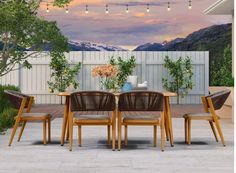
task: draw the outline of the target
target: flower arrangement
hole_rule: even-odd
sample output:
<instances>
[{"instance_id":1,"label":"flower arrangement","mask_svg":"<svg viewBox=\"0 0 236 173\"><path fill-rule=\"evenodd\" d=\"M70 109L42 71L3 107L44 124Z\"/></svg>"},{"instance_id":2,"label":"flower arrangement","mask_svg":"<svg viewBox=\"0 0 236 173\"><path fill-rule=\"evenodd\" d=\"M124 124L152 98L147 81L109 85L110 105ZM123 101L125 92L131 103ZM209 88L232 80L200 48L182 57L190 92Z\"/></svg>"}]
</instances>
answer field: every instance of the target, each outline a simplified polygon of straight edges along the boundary
<instances>
[{"instance_id":1,"label":"flower arrangement","mask_svg":"<svg viewBox=\"0 0 236 173\"><path fill-rule=\"evenodd\" d=\"M116 77L118 73L118 69L113 65L109 64L101 66L97 66L92 69L92 73L93 77L94 77L98 76L103 78L104 77L108 78L112 78Z\"/></svg>"},{"instance_id":2,"label":"flower arrangement","mask_svg":"<svg viewBox=\"0 0 236 173\"><path fill-rule=\"evenodd\" d=\"M92 69L92 76L95 77L100 77L101 79L101 85L103 90L108 90L117 91L119 87L117 84L117 76L118 72L119 72L117 67L113 65L109 64L106 65L98 66L97 66Z\"/></svg>"}]
</instances>

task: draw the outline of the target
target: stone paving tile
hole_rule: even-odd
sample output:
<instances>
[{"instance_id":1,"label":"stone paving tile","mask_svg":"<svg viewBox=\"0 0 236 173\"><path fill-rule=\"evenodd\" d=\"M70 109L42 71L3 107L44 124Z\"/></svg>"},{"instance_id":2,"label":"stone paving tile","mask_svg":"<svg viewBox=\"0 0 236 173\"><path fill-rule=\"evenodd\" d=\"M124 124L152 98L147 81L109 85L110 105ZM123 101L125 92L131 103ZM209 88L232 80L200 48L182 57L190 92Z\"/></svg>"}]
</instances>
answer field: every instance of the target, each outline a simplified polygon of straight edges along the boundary
<instances>
[{"instance_id":1,"label":"stone paving tile","mask_svg":"<svg viewBox=\"0 0 236 173\"><path fill-rule=\"evenodd\" d=\"M165 151L161 152L159 147L160 139L159 130L157 135L158 145L155 149L153 146L153 128L149 127L130 127L128 137L128 147L126 148L123 146L121 151L112 151L110 146L107 145L106 127L83 127L82 132L83 136L82 141L82 147L78 147L77 140L77 129L75 126L74 131L73 151L69 152L67 146L67 141L64 146L60 146L60 137L62 120L59 118L52 121L52 143L45 146L42 143L42 124L28 124L23 134L21 143L14 141L11 147L7 146L10 135L12 129L8 130L5 135L0 136L0 173L50 173L54 172L59 173L121 173L154 173L158 172L169 173L200 173L222 173L233 173L233 161L234 157L233 124L228 120L222 120L221 123L227 146L223 147L221 142L216 143L208 123L199 121L192 124L192 145L189 146L184 143L184 130L183 119L175 118L173 120L175 146L171 148L168 141L165 142ZM16 139L19 132L19 128L16 137Z\"/></svg>"}]
</instances>

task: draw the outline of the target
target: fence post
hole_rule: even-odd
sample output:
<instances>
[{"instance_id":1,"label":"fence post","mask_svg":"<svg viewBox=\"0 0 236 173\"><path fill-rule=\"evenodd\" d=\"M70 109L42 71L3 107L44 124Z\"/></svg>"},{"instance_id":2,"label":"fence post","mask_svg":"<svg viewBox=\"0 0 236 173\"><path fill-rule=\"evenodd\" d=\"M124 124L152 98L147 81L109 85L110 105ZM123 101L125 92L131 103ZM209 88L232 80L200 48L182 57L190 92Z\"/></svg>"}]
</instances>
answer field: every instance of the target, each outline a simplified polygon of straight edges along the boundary
<instances>
[{"instance_id":1,"label":"fence post","mask_svg":"<svg viewBox=\"0 0 236 173\"><path fill-rule=\"evenodd\" d=\"M204 56L205 62L205 75L204 73L205 81L205 95L208 95L208 92L209 88L208 90L209 86L209 53L207 50L205 53L205 58Z\"/></svg>"},{"instance_id":2,"label":"fence post","mask_svg":"<svg viewBox=\"0 0 236 173\"><path fill-rule=\"evenodd\" d=\"M148 53L146 50L145 52L141 52L142 57L141 58L141 65L142 77L142 81L139 82L144 82L146 79L146 75L147 71L146 70L146 65L147 67L146 61L148 57Z\"/></svg>"},{"instance_id":3,"label":"fence post","mask_svg":"<svg viewBox=\"0 0 236 173\"><path fill-rule=\"evenodd\" d=\"M84 64L84 59L85 53L86 52L82 51L81 64L81 79L82 85L81 86L81 90L84 90L84 69L83 64L84 66L83 62Z\"/></svg>"}]
</instances>

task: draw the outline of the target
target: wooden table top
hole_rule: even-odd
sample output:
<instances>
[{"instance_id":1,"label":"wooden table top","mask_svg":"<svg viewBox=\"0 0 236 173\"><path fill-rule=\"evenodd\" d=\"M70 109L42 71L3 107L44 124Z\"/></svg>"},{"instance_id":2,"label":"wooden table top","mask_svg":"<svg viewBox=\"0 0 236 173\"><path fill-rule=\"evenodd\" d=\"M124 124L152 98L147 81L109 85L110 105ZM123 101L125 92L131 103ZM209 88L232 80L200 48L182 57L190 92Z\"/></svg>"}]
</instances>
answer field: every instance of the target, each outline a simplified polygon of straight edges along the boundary
<instances>
[{"instance_id":1,"label":"wooden table top","mask_svg":"<svg viewBox=\"0 0 236 173\"><path fill-rule=\"evenodd\" d=\"M173 92L161 92L163 93L165 97L173 97L177 96L177 94ZM66 97L70 96L72 92L60 92L59 91L58 96L66 96ZM112 93L116 96L118 96L122 93Z\"/></svg>"}]
</instances>

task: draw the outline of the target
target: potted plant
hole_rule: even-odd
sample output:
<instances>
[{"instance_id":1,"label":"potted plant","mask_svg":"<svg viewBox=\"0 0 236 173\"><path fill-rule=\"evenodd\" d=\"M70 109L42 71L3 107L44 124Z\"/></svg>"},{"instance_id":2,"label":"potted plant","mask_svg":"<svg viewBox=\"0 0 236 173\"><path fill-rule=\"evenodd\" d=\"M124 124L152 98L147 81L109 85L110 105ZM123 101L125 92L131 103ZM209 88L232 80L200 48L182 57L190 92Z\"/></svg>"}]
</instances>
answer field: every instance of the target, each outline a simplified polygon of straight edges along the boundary
<instances>
[{"instance_id":1,"label":"potted plant","mask_svg":"<svg viewBox=\"0 0 236 173\"><path fill-rule=\"evenodd\" d=\"M119 56L116 60L113 56L112 58L111 56L110 63L111 64L117 67L118 69L117 80L117 84L121 89L127 81L127 77L131 75L132 75L134 69L136 65L136 60L134 56L131 56L133 57L126 59L128 60L123 59L120 57ZM136 80L137 82L137 76L135 76Z\"/></svg>"},{"instance_id":2,"label":"potted plant","mask_svg":"<svg viewBox=\"0 0 236 173\"><path fill-rule=\"evenodd\" d=\"M95 77L100 77L101 84L102 90L108 90L106 91L116 92L118 89L119 88L117 84L117 79L118 69L114 65L108 64L107 65L97 66L92 69L92 76Z\"/></svg>"},{"instance_id":3,"label":"potted plant","mask_svg":"<svg viewBox=\"0 0 236 173\"><path fill-rule=\"evenodd\" d=\"M166 56L164 62L165 60L164 66L168 71L171 77L171 79L169 80L165 78L162 78L163 87L168 91L177 93L177 104L179 104L180 100L180 96L183 97L184 97L184 95L188 94L188 91L192 89L193 85L192 79L193 75L193 69L190 58L188 56L185 60L181 57L176 61L171 60L168 56Z\"/></svg>"},{"instance_id":4,"label":"potted plant","mask_svg":"<svg viewBox=\"0 0 236 173\"><path fill-rule=\"evenodd\" d=\"M79 84L76 78L75 77L79 72L81 67L81 63L80 62L77 64L71 67L63 53L62 55L54 57L52 59L50 63L50 67L52 70L51 77L51 81L48 81L49 88L51 93L55 92L56 91L60 92L64 92L69 88L77 89L79 86Z\"/></svg>"}]
</instances>

